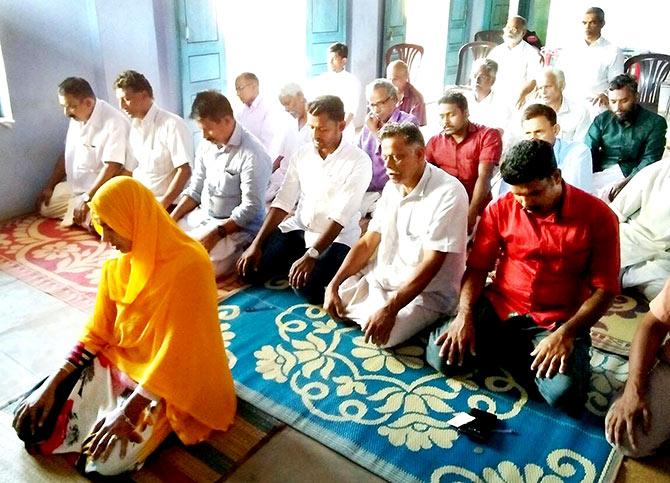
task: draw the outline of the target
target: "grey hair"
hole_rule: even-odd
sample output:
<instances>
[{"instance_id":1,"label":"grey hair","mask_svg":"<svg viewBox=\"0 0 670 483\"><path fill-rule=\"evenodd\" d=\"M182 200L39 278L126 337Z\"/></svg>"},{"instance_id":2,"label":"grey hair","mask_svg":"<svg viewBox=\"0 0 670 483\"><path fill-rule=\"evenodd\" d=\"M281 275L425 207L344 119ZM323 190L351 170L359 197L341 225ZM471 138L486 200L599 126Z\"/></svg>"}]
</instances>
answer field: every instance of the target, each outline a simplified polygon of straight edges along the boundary
<instances>
[{"instance_id":1,"label":"grey hair","mask_svg":"<svg viewBox=\"0 0 670 483\"><path fill-rule=\"evenodd\" d=\"M586 10L585 15L592 14L596 16L602 25L605 23L605 15L604 10L598 7L591 7Z\"/></svg>"},{"instance_id":2,"label":"grey hair","mask_svg":"<svg viewBox=\"0 0 670 483\"><path fill-rule=\"evenodd\" d=\"M527 21L525 17L518 15L514 15L516 16L512 16L508 19L513 19L518 20L520 23L521 28L522 28L525 30L527 30Z\"/></svg>"},{"instance_id":3,"label":"grey hair","mask_svg":"<svg viewBox=\"0 0 670 483\"><path fill-rule=\"evenodd\" d=\"M495 78L497 75L498 67L499 67L497 62L491 59L487 58L479 58L473 61L472 68L473 73L477 71L483 67Z\"/></svg>"},{"instance_id":4,"label":"grey hair","mask_svg":"<svg viewBox=\"0 0 670 483\"><path fill-rule=\"evenodd\" d=\"M396 99L398 98L398 94L397 89L389 80L382 78L378 78L367 84L365 90L366 94L366 98L369 99L375 89L384 89L387 96Z\"/></svg>"},{"instance_id":5,"label":"grey hair","mask_svg":"<svg viewBox=\"0 0 670 483\"><path fill-rule=\"evenodd\" d=\"M299 94L302 94L303 92L302 88L297 83L291 82L282 86L279 92L279 98L286 97L293 97Z\"/></svg>"},{"instance_id":6,"label":"grey hair","mask_svg":"<svg viewBox=\"0 0 670 483\"><path fill-rule=\"evenodd\" d=\"M540 72L538 76L537 80L543 79L543 77L547 75L551 75L555 78L559 88L562 90L565 88L565 76L563 71L553 66L545 66Z\"/></svg>"}]
</instances>

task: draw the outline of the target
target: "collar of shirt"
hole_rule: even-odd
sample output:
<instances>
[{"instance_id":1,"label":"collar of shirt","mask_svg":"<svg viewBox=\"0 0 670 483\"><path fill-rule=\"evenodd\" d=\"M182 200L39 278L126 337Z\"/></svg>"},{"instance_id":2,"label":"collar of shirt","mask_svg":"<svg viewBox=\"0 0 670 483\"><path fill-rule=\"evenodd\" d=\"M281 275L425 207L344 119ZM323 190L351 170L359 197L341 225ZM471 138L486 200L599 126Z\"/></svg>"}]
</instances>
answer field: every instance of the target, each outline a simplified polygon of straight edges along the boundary
<instances>
[{"instance_id":1,"label":"collar of shirt","mask_svg":"<svg viewBox=\"0 0 670 483\"><path fill-rule=\"evenodd\" d=\"M91 114L88 120L84 122L80 122L81 127L83 132L85 130L97 128L101 126L102 122L103 101L97 98L95 104Z\"/></svg>"},{"instance_id":2,"label":"collar of shirt","mask_svg":"<svg viewBox=\"0 0 670 483\"><path fill-rule=\"evenodd\" d=\"M470 121L468 121L468 126L464 137L463 140L458 143L455 141L452 135L447 135L442 132L441 135L451 142L456 144L462 144L469 138L471 134L477 132L478 128L478 126L474 123Z\"/></svg>"},{"instance_id":3,"label":"collar of shirt","mask_svg":"<svg viewBox=\"0 0 670 483\"><path fill-rule=\"evenodd\" d=\"M401 184L390 181L400 199L400 203L408 202L414 199L420 199L424 197L431 175L432 165L426 162L424 168L422 175L417 184L409 193L405 194L403 190L403 186Z\"/></svg>"},{"instance_id":4,"label":"collar of shirt","mask_svg":"<svg viewBox=\"0 0 670 483\"><path fill-rule=\"evenodd\" d=\"M587 47L588 48L594 48L606 46L609 42L601 35L598 39L594 41L590 44L587 43L585 39L584 40L583 45Z\"/></svg>"},{"instance_id":5,"label":"collar of shirt","mask_svg":"<svg viewBox=\"0 0 670 483\"><path fill-rule=\"evenodd\" d=\"M262 103L262 98L260 94L256 96L256 97L252 102L250 106L246 104L243 105L244 109L244 110L253 111L257 110L258 108Z\"/></svg>"},{"instance_id":6,"label":"collar of shirt","mask_svg":"<svg viewBox=\"0 0 670 483\"><path fill-rule=\"evenodd\" d=\"M538 220L542 220L554 223L573 218L579 218L583 212L575 202L574 197L574 188L563 181L561 181L562 187L562 192L560 201L556 210L547 216L537 216L524 210L527 215ZM523 209L519 204L519 208Z\"/></svg>"},{"instance_id":7,"label":"collar of shirt","mask_svg":"<svg viewBox=\"0 0 670 483\"><path fill-rule=\"evenodd\" d=\"M234 129L227 143L220 147L215 144L214 145L217 150L217 154L229 153L231 149L240 146L242 142L242 129L240 123L236 121Z\"/></svg>"},{"instance_id":8,"label":"collar of shirt","mask_svg":"<svg viewBox=\"0 0 670 483\"><path fill-rule=\"evenodd\" d=\"M344 146L345 142L343 137L341 137L340 142L336 149L334 151L327 155L325 159L322 158L317 148L312 144L312 150L315 155L324 163L328 162L333 159L337 159Z\"/></svg>"}]
</instances>

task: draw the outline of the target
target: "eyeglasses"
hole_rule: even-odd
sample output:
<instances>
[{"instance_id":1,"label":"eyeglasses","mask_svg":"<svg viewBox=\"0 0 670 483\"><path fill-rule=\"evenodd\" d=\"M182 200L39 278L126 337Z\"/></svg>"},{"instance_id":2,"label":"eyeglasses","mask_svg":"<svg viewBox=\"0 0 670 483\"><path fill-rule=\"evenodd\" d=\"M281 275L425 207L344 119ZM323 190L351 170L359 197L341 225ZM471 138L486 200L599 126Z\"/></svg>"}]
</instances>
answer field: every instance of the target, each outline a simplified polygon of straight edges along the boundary
<instances>
[{"instance_id":1,"label":"eyeglasses","mask_svg":"<svg viewBox=\"0 0 670 483\"><path fill-rule=\"evenodd\" d=\"M376 108L381 106L387 102L391 99L391 96L389 96L383 100L373 103L372 102L368 102L368 106L371 108Z\"/></svg>"},{"instance_id":2,"label":"eyeglasses","mask_svg":"<svg viewBox=\"0 0 670 483\"><path fill-rule=\"evenodd\" d=\"M237 85L235 88L236 92L240 92L246 88L247 87L251 85L252 84L245 84L245 85L237 87Z\"/></svg>"}]
</instances>

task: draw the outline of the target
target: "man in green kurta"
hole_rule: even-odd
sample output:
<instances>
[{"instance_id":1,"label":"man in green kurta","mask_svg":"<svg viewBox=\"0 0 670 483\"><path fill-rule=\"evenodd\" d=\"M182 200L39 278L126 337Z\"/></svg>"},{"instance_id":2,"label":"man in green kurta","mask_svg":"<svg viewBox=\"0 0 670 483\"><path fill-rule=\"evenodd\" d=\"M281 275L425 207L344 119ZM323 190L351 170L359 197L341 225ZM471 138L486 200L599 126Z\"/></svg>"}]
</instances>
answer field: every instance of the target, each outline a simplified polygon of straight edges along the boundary
<instances>
[{"instance_id":1,"label":"man in green kurta","mask_svg":"<svg viewBox=\"0 0 670 483\"><path fill-rule=\"evenodd\" d=\"M638 102L637 83L634 78L626 74L621 74L614 78L608 86L609 110L598 115L591 125L585 140L592 152L594 175L594 189L603 188L610 185L605 193L611 201L630 179L634 175L643 168L661 159L665 146L667 125L664 118L640 106Z\"/></svg>"}]
</instances>

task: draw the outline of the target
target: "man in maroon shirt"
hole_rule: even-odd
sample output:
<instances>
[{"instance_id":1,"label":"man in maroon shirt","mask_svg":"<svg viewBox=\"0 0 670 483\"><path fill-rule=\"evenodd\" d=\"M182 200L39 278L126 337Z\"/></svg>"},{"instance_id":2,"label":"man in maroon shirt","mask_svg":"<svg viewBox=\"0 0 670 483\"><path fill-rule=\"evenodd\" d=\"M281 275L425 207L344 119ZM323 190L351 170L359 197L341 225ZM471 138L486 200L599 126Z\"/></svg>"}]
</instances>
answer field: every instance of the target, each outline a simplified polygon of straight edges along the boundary
<instances>
[{"instance_id":1,"label":"man in maroon shirt","mask_svg":"<svg viewBox=\"0 0 670 483\"><path fill-rule=\"evenodd\" d=\"M446 322L431 335L426 354L429 364L448 375L472 368L474 362L481 362L506 367L529 388L536 387L540 395L551 405L571 412L582 409L590 377L589 329L605 312L619 289L619 242L617 218L605 203L563 181L550 144L540 140L528 140L511 147L501 167L502 178L511 186L511 191L486 208L477 229L463 279L457 316ZM496 272L492 283L485 287L488 272L495 268Z\"/></svg>"},{"instance_id":2,"label":"man in maroon shirt","mask_svg":"<svg viewBox=\"0 0 670 483\"><path fill-rule=\"evenodd\" d=\"M467 99L461 93L449 92L438 101L440 118L443 129L441 133L432 137L426 145L426 160L437 166L458 179L465 186L470 202L468 216L468 233L471 233L479 216L491 199L490 187L495 167L498 163L502 153L502 140L498 130L469 122Z\"/></svg>"},{"instance_id":3,"label":"man in maroon shirt","mask_svg":"<svg viewBox=\"0 0 670 483\"><path fill-rule=\"evenodd\" d=\"M426 122L425 103L422 94L409 82L409 70L407 64L401 60L395 60L388 64L386 72L386 78L391 81L398 90L398 100L397 107L402 111L415 116L420 126L425 126Z\"/></svg>"}]
</instances>

